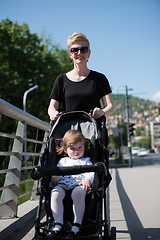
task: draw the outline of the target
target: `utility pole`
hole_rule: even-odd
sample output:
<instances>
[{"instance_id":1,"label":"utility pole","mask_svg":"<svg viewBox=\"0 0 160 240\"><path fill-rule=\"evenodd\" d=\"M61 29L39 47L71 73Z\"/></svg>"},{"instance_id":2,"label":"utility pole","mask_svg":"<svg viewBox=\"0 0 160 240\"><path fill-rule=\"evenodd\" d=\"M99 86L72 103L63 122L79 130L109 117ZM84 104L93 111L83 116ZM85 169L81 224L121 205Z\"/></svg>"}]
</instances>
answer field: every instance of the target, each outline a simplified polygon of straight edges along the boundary
<instances>
[{"instance_id":1,"label":"utility pole","mask_svg":"<svg viewBox=\"0 0 160 240\"><path fill-rule=\"evenodd\" d=\"M124 164L124 160L123 151L123 132L124 132L123 128L119 128L120 139L121 143L121 152L122 164Z\"/></svg>"},{"instance_id":2,"label":"utility pole","mask_svg":"<svg viewBox=\"0 0 160 240\"><path fill-rule=\"evenodd\" d=\"M129 107L128 92L128 88L126 85L126 101L127 115L127 130L128 142L129 156L129 167L132 167L132 160L131 145L131 136L129 130L129 123L130 125L129 120Z\"/></svg>"},{"instance_id":3,"label":"utility pole","mask_svg":"<svg viewBox=\"0 0 160 240\"><path fill-rule=\"evenodd\" d=\"M26 102L28 93L38 88L38 86L36 82L36 80L34 77L33 79L29 79L28 82L29 82L29 86L31 86L31 88L30 88L26 91L25 92L23 98L23 109L26 113ZM24 138L27 138L27 125L25 122L25 125ZM25 140L24 143L24 152L27 152L27 140ZM28 158L26 155L24 158L24 166L27 166L27 162Z\"/></svg>"}]
</instances>

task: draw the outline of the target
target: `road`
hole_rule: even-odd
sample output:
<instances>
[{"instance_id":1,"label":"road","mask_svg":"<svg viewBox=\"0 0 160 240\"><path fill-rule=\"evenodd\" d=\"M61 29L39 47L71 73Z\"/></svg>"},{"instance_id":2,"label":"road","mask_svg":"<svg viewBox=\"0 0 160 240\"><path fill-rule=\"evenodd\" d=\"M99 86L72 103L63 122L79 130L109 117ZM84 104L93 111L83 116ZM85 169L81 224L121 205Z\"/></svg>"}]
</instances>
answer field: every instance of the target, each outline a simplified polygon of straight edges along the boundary
<instances>
[{"instance_id":1,"label":"road","mask_svg":"<svg viewBox=\"0 0 160 240\"><path fill-rule=\"evenodd\" d=\"M132 156L133 162L132 160L132 164L133 168L135 166L147 166L156 165L160 165L160 153L150 153L146 156L141 157L139 156Z\"/></svg>"}]
</instances>

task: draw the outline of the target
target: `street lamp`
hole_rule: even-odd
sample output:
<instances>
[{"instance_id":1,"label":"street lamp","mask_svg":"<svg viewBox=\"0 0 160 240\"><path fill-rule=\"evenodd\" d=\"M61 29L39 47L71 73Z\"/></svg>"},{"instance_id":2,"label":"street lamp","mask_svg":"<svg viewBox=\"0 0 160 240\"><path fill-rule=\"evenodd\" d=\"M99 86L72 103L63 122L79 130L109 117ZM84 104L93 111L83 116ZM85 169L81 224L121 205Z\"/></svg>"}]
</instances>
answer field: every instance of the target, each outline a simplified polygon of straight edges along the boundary
<instances>
[{"instance_id":1,"label":"street lamp","mask_svg":"<svg viewBox=\"0 0 160 240\"><path fill-rule=\"evenodd\" d=\"M129 103L128 94L128 90L134 90L132 89L128 89L127 85L126 87L126 101L127 115L127 130L128 142L129 156L129 166L132 167L132 160L131 145L131 137L130 132L129 129L130 131L129 126L130 125L129 118Z\"/></svg>"},{"instance_id":2,"label":"street lamp","mask_svg":"<svg viewBox=\"0 0 160 240\"><path fill-rule=\"evenodd\" d=\"M38 86L36 82L36 80L34 77L33 79L29 79L28 81L29 85L30 88L26 91L25 92L23 98L23 109L26 113L26 102L28 93L38 88ZM24 136L25 140L27 138L27 125L25 122L25 127ZM27 152L27 140L24 141L24 152ZM24 165L27 166L27 160L28 160L27 156L25 156L24 161Z\"/></svg>"}]
</instances>

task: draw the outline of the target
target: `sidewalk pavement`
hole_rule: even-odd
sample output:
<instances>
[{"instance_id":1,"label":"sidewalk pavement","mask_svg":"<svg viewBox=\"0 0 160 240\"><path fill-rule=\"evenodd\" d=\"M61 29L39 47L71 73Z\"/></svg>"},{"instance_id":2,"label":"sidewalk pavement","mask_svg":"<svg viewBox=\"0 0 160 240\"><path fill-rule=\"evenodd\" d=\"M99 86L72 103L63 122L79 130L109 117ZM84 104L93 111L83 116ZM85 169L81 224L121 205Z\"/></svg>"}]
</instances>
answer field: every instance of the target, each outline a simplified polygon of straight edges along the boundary
<instances>
[{"instance_id":1,"label":"sidewalk pavement","mask_svg":"<svg viewBox=\"0 0 160 240\"><path fill-rule=\"evenodd\" d=\"M10 240L14 239L18 240L23 239L23 235L25 240L31 240L33 236L29 238L27 237L28 233L30 230L34 225L34 221L36 214L39 201L38 200L34 200L32 201L28 201L22 204L18 207L18 216L17 218L5 219L0 219L0 240Z\"/></svg>"},{"instance_id":2,"label":"sidewalk pavement","mask_svg":"<svg viewBox=\"0 0 160 240\"><path fill-rule=\"evenodd\" d=\"M110 159L110 171L112 176L112 180L109 186L110 206L110 211L111 227L115 225L117 232L117 239L121 239L144 240L149 239L160 240L160 183L159 179L160 173L160 165L149 165L141 166L137 167L135 166L131 168L126 164L123 165L115 163L114 159Z\"/></svg>"}]
</instances>

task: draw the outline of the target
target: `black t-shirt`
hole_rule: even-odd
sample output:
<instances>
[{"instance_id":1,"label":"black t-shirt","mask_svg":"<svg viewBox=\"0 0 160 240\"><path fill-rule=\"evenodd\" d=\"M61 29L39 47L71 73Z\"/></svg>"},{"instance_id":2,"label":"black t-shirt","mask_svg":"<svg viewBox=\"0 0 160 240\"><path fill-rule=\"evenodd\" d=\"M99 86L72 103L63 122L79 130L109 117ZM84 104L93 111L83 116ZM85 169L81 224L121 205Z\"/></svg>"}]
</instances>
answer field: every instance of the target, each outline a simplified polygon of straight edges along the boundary
<instances>
[{"instance_id":1,"label":"black t-shirt","mask_svg":"<svg viewBox=\"0 0 160 240\"><path fill-rule=\"evenodd\" d=\"M112 92L108 81L106 77L102 74L91 70L88 76L83 80L79 82L75 82L68 79L66 75L67 74L60 74L56 79L49 99L53 99L57 101L61 104L62 102L63 109L65 112L76 111L84 111L89 113L91 109L92 110L96 107L100 107L100 99L104 96Z\"/></svg>"}]
</instances>

